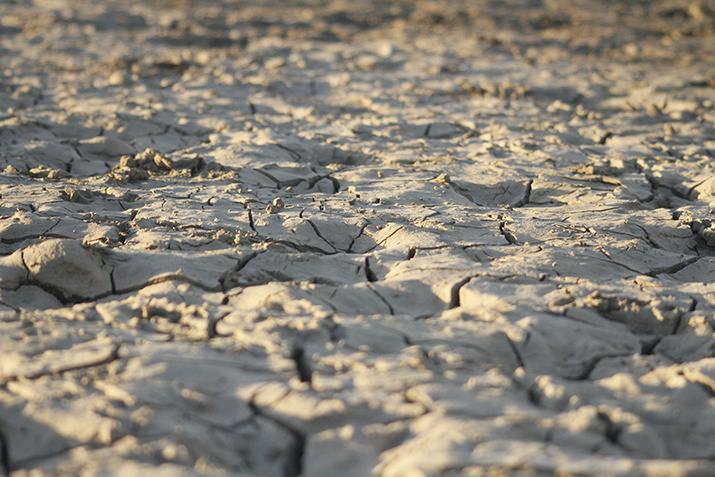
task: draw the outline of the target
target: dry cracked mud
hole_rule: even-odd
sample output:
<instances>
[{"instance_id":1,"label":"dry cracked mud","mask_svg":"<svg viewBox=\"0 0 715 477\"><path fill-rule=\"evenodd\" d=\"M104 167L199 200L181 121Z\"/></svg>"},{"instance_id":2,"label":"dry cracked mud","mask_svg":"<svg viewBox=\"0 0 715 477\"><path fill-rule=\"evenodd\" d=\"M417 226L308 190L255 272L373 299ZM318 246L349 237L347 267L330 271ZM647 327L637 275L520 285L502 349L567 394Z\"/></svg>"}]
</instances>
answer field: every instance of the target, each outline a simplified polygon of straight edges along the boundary
<instances>
[{"instance_id":1,"label":"dry cracked mud","mask_svg":"<svg viewBox=\"0 0 715 477\"><path fill-rule=\"evenodd\" d=\"M425 476L534 475L715 476L715 12L713 1L457 0L164 1L2 0L0 15L0 472L12 476L252 475L257 476Z\"/></svg>"}]
</instances>

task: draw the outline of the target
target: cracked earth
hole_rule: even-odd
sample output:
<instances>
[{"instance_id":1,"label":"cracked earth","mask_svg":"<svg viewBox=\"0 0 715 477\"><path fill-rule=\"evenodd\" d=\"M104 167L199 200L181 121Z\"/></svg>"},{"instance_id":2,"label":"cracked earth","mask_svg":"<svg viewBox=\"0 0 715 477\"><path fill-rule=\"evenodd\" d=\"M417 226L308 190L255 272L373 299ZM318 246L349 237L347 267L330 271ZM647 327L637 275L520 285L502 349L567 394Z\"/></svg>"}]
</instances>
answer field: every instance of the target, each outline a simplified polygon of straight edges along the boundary
<instances>
[{"instance_id":1,"label":"cracked earth","mask_svg":"<svg viewBox=\"0 0 715 477\"><path fill-rule=\"evenodd\" d=\"M715 81L715 5L710 1L406 1L141 1L5 0L0 3L0 475L135 475L374 476L584 475L715 476Z\"/></svg>"}]
</instances>

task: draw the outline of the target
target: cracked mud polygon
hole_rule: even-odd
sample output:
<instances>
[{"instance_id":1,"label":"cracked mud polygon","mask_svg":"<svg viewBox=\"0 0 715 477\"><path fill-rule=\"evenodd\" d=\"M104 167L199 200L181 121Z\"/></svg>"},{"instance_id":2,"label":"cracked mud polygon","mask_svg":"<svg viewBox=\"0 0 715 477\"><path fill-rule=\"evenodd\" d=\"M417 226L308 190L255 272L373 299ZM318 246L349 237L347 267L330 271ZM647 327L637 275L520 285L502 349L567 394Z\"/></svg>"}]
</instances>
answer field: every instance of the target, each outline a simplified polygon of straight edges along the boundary
<instances>
[{"instance_id":1,"label":"cracked mud polygon","mask_svg":"<svg viewBox=\"0 0 715 477\"><path fill-rule=\"evenodd\" d=\"M538 475L715 476L715 108L715 4L711 1L367 1L142 1L2 0L0 15L0 472L12 476L425 476Z\"/></svg>"}]
</instances>

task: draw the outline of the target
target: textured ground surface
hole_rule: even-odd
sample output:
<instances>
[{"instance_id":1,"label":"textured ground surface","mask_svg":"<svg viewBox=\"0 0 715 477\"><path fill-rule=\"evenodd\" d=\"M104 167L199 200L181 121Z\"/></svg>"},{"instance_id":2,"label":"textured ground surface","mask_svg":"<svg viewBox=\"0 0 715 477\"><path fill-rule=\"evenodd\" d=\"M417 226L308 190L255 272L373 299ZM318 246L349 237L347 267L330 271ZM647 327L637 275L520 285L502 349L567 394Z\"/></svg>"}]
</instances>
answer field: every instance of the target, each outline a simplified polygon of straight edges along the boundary
<instances>
[{"instance_id":1,"label":"textured ground surface","mask_svg":"<svg viewBox=\"0 0 715 477\"><path fill-rule=\"evenodd\" d=\"M715 6L714 2L403 1L261 2L149 1L4 0L0 9L0 473L27 475L477 476L482 475L715 475L715 109Z\"/></svg>"}]
</instances>

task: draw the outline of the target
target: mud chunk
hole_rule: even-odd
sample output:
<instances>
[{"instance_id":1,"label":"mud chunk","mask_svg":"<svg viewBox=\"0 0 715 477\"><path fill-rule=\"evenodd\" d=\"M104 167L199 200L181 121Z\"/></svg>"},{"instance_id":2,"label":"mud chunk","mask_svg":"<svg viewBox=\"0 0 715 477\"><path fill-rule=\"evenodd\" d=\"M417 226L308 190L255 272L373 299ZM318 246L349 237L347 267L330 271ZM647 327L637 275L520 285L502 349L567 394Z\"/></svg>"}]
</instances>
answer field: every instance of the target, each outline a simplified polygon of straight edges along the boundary
<instances>
[{"instance_id":1,"label":"mud chunk","mask_svg":"<svg viewBox=\"0 0 715 477\"><path fill-rule=\"evenodd\" d=\"M5 217L0 223L0 240L10 243L16 242L35 237L40 236L54 225L56 221L49 218L38 217L37 215L18 210L11 216Z\"/></svg>"},{"instance_id":2,"label":"mud chunk","mask_svg":"<svg viewBox=\"0 0 715 477\"><path fill-rule=\"evenodd\" d=\"M7 165L3 170L3 174L8 175L19 175L21 171L14 166L12 165Z\"/></svg>"},{"instance_id":3,"label":"mud chunk","mask_svg":"<svg viewBox=\"0 0 715 477\"><path fill-rule=\"evenodd\" d=\"M23 258L30 275L31 280L40 284L43 288L54 291L65 299L72 301L95 297L111 292L112 287L108 271L104 269L101 257L97 252L83 246L79 241L67 239L51 239L29 247L23 250Z\"/></svg>"},{"instance_id":4,"label":"mud chunk","mask_svg":"<svg viewBox=\"0 0 715 477\"><path fill-rule=\"evenodd\" d=\"M601 316L610 320L622 323L632 332L636 334L643 334L666 335L674 332L681 316L687 311L687 307L672 300L665 298L648 302L626 297L612 296L604 296L598 292L594 292L584 301L584 305L589 306L597 310Z\"/></svg>"},{"instance_id":5,"label":"mud chunk","mask_svg":"<svg viewBox=\"0 0 715 477\"><path fill-rule=\"evenodd\" d=\"M71 175L64 170L58 169L50 168L43 166L38 166L33 168L28 171L28 176L36 178L47 178L45 179L55 180L69 177Z\"/></svg>"},{"instance_id":6,"label":"mud chunk","mask_svg":"<svg viewBox=\"0 0 715 477\"><path fill-rule=\"evenodd\" d=\"M692 231L706 243L709 247L715 247L715 222L708 220L694 220L690 225Z\"/></svg>"},{"instance_id":7,"label":"mud chunk","mask_svg":"<svg viewBox=\"0 0 715 477\"><path fill-rule=\"evenodd\" d=\"M145 180L152 176L160 176L164 175L190 177L194 175L205 166L202 157L194 156L173 160L154 149L148 148L142 152L132 156L125 155L121 157L119 163L111 172L111 176L116 180L122 182L133 182Z\"/></svg>"},{"instance_id":8,"label":"mud chunk","mask_svg":"<svg viewBox=\"0 0 715 477\"><path fill-rule=\"evenodd\" d=\"M268 213L273 214L277 213L285 207L283 200L279 197L277 197L272 200L271 204L268 205L266 209Z\"/></svg>"},{"instance_id":9,"label":"mud chunk","mask_svg":"<svg viewBox=\"0 0 715 477\"><path fill-rule=\"evenodd\" d=\"M432 180L436 183L440 185L448 185L451 181L451 179L449 175L445 173L442 173L434 179Z\"/></svg>"},{"instance_id":10,"label":"mud chunk","mask_svg":"<svg viewBox=\"0 0 715 477\"><path fill-rule=\"evenodd\" d=\"M23 264L22 252L18 250L11 255L0 257L0 288L12 290L16 289L27 277L28 273Z\"/></svg>"},{"instance_id":11,"label":"mud chunk","mask_svg":"<svg viewBox=\"0 0 715 477\"><path fill-rule=\"evenodd\" d=\"M60 192L60 196L65 200L69 202L73 202L85 204L92 202L92 196L91 192L71 187L68 186Z\"/></svg>"}]
</instances>

